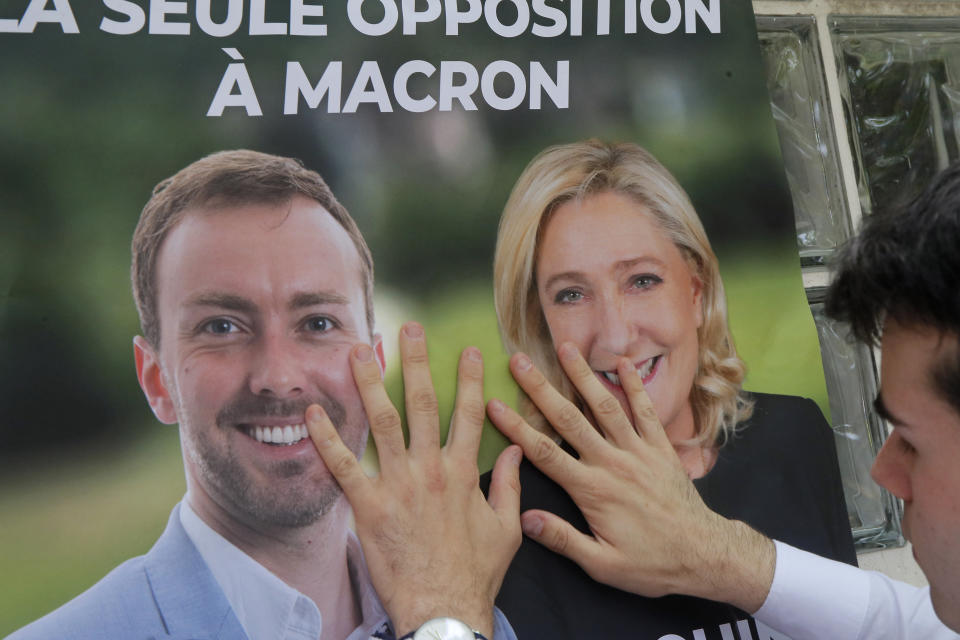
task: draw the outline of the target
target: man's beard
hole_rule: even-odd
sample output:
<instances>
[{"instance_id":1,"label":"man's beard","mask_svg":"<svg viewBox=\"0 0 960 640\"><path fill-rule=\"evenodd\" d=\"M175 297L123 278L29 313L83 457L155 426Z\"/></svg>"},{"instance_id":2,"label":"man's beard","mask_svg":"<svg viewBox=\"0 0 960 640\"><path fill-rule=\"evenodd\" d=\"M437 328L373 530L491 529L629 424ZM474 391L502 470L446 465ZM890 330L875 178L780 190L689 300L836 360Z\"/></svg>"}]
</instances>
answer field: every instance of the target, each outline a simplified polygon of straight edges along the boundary
<instances>
[{"instance_id":1,"label":"man's beard","mask_svg":"<svg viewBox=\"0 0 960 640\"><path fill-rule=\"evenodd\" d=\"M310 482L307 473L307 464L301 460L276 461L260 468L267 482L257 482L249 468L240 462L231 446L217 447L210 437L209 428L183 429L189 441L187 451L204 483L222 499L230 503L228 510L241 513L251 520L263 524L285 527L302 527L318 521L341 498L342 490L330 474L322 483ZM324 394L310 399L281 400L258 396L243 390L229 401L216 415L216 428L223 431L238 430L237 424L253 417L277 417L304 416L308 405L317 404L322 406L350 450L359 455L366 442L366 425L346 425L346 411L342 403Z\"/></svg>"}]
</instances>

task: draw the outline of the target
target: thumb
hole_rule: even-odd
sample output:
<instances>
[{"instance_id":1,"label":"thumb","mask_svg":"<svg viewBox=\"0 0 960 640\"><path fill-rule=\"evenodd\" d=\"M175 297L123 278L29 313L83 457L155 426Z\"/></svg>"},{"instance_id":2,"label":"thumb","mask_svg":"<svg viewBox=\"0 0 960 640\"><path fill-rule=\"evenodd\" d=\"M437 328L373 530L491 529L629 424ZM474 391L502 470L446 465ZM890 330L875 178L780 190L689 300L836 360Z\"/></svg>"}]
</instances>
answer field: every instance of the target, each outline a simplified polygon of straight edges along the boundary
<instances>
[{"instance_id":1,"label":"thumb","mask_svg":"<svg viewBox=\"0 0 960 640\"><path fill-rule=\"evenodd\" d=\"M502 520L512 520L515 528L520 510L520 496L521 488L519 478L519 466L522 459L522 449L516 445L511 445L500 454L493 469L489 493L489 504Z\"/></svg>"},{"instance_id":2,"label":"thumb","mask_svg":"<svg viewBox=\"0 0 960 640\"><path fill-rule=\"evenodd\" d=\"M538 510L530 510L521 514L521 524L524 534L551 550L570 559L585 568L597 543L594 539L582 533L565 520L553 514Z\"/></svg>"}]
</instances>

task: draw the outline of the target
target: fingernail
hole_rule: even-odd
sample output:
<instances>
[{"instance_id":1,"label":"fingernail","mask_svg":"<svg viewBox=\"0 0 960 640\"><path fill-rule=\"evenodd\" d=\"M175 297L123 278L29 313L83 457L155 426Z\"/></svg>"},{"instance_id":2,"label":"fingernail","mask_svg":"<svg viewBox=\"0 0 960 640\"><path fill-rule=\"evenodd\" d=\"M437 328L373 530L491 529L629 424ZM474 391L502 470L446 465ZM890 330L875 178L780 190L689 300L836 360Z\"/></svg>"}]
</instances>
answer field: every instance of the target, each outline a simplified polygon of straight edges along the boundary
<instances>
[{"instance_id":1,"label":"fingernail","mask_svg":"<svg viewBox=\"0 0 960 640\"><path fill-rule=\"evenodd\" d=\"M407 337L412 338L419 338L423 336L423 328L420 324L411 322L404 325L404 332Z\"/></svg>"},{"instance_id":2,"label":"fingernail","mask_svg":"<svg viewBox=\"0 0 960 640\"><path fill-rule=\"evenodd\" d=\"M323 408L319 405L310 405L306 411L305 418L308 422L313 422L321 420L323 416Z\"/></svg>"},{"instance_id":3,"label":"fingernail","mask_svg":"<svg viewBox=\"0 0 960 640\"><path fill-rule=\"evenodd\" d=\"M622 358L620 366L624 368L627 372L632 373L636 373L636 368L633 362L627 358Z\"/></svg>"},{"instance_id":4,"label":"fingernail","mask_svg":"<svg viewBox=\"0 0 960 640\"><path fill-rule=\"evenodd\" d=\"M505 406L503 402L497 399L492 399L489 403L489 409L491 413L499 414L503 412L505 408Z\"/></svg>"},{"instance_id":5,"label":"fingernail","mask_svg":"<svg viewBox=\"0 0 960 640\"><path fill-rule=\"evenodd\" d=\"M528 536L536 538L542 533L544 524L542 519L539 516L523 514L521 517L521 524L523 532Z\"/></svg>"},{"instance_id":6,"label":"fingernail","mask_svg":"<svg viewBox=\"0 0 960 640\"><path fill-rule=\"evenodd\" d=\"M468 347L465 351L466 356L471 360L477 362L482 362L482 357L481 352L475 347Z\"/></svg>"},{"instance_id":7,"label":"fingernail","mask_svg":"<svg viewBox=\"0 0 960 640\"><path fill-rule=\"evenodd\" d=\"M512 463L517 466L521 463L523 456L523 451L519 446L515 446L513 450L510 455L510 459Z\"/></svg>"},{"instance_id":8,"label":"fingernail","mask_svg":"<svg viewBox=\"0 0 960 640\"><path fill-rule=\"evenodd\" d=\"M359 361L364 362L368 362L372 360L373 356L373 351L370 346L365 344L361 344L355 351L355 356Z\"/></svg>"},{"instance_id":9,"label":"fingernail","mask_svg":"<svg viewBox=\"0 0 960 640\"><path fill-rule=\"evenodd\" d=\"M522 353L517 356L515 361L516 365L519 370L524 371L529 370L532 366L532 362L529 357Z\"/></svg>"},{"instance_id":10,"label":"fingernail","mask_svg":"<svg viewBox=\"0 0 960 640\"><path fill-rule=\"evenodd\" d=\"M565 343L560 346L559 353L560 358L564 360L571 361L576 359L578 355L578 350L573 344L569 343Z\"/></svg>"}]
</instances>

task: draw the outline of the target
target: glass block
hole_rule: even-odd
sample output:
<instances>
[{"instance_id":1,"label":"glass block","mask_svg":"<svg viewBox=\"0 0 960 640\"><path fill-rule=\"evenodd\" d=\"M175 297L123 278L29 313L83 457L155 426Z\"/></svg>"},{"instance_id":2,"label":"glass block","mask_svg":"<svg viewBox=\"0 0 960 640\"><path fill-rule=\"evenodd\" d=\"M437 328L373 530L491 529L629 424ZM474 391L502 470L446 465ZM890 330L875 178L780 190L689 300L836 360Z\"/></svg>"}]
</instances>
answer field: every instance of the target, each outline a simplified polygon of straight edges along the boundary
<instances>
[{"instance_id":1,"label":"glass block","mask_svg":"<svg viewBox=\"0 0 960 640\"><path fill-rule=\"evenodd\" d=\"M813 16L772 17L758 16L757 21L760 44L766 70L766 81L794 206L798 241L802 263L818 263L849 236L850 225L836 150L837 144L831 123L827 95L817 39L816 23Z\"/></svg>"},{"instance_id":2,"label":"glass block","mask_svg":"<svg viewBox=\"0 0 960 640\"><path fill-rule=\"evenodd\" d=\"M960 23L955 17L937 18L873 18L833 16L830 24L837 58L840 86L856 164L859 196L864 214L872 213L878 206L898 206L913 198L930 178L958 157L958 125L960 121Z\"/></svg>"},{"instance_id":3,"label":"glass block","mask_svg":"<svg viewBox=\"0 0 960 640\"><path fill-rule=\"evenodd\" d=\"M871 407L876 393L876 369L871 349L849 340L846 326L827 318L823 312L823 289L807 290L819 336L823 364L828 390L832 427L834 431L846 503L856 546L860 550L901 546L904 542L901 533L902 504L888 492L875 483L870 476L870 469L887 431Z\"/></svg>"}]
</instances>

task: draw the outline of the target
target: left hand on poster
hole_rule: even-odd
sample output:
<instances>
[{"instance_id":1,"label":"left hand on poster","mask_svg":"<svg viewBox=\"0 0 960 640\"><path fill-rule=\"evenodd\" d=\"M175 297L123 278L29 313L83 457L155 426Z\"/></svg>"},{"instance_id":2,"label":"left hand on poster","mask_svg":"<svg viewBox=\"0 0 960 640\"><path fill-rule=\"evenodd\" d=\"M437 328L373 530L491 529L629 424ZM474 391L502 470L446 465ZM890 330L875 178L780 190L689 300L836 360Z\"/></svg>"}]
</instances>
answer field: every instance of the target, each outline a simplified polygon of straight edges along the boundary
<instances>
[{"instance_id":1,"label":"left hand on poster","mask_svg":"<svg viewBox=\"0 0 960 640\"><path fill-rule=\"evenodd\" d=\"M494 599L520 542L518 467L522 451L513 445L500 454L493 471L489 503L479 488L477 457L483 422L483 367L480 353L475 347L464 350L459 363L456 403L446 446L440 447L438 406L429 370L425 337L421 326L410 322L401 330L400 343L410 447L405 447L399 414L385 392L379 366L374 359L357 357L369 346L354 347L350 360L379 454L380 475L369 479L318 405L307 410L307 426L319 453L345 493L354 510L357 531L373 583L399 637L434 617L454 617L492 638Z\"/></svg>"},{"instance_id":2,"label":"left hand on poster","mask_svg":"<svg viewBox=\"0 0 960 640\"><path fill-rule=\"evenodd\" d=\"M523 533L575 562L597 581L650 598L678 592L724 600L757 610L767 594L764 585L753 585L749 593L733 593L730 549L740 549L745 541L750 553L773 554L773 544L742 523L728 520L708 509L687 475L656 414L633 364L625 358L619 362L617 371L636 423L635 429L617 400L606 390L572 344L561 345L558 359L597 421L596 428L576 406L555 390L524 354L516 354L509 363L515 379L555 429L580 454L577 460L548 437L529 426L520 416L497 400L487 407L492 421L507 437L522 447L527 458L569 493L589 524L592 535L583 534L558 516L537 509L522 513ZM742 571L755 571L759 566L750 555Z\"/></svg>"}]
</instances>

